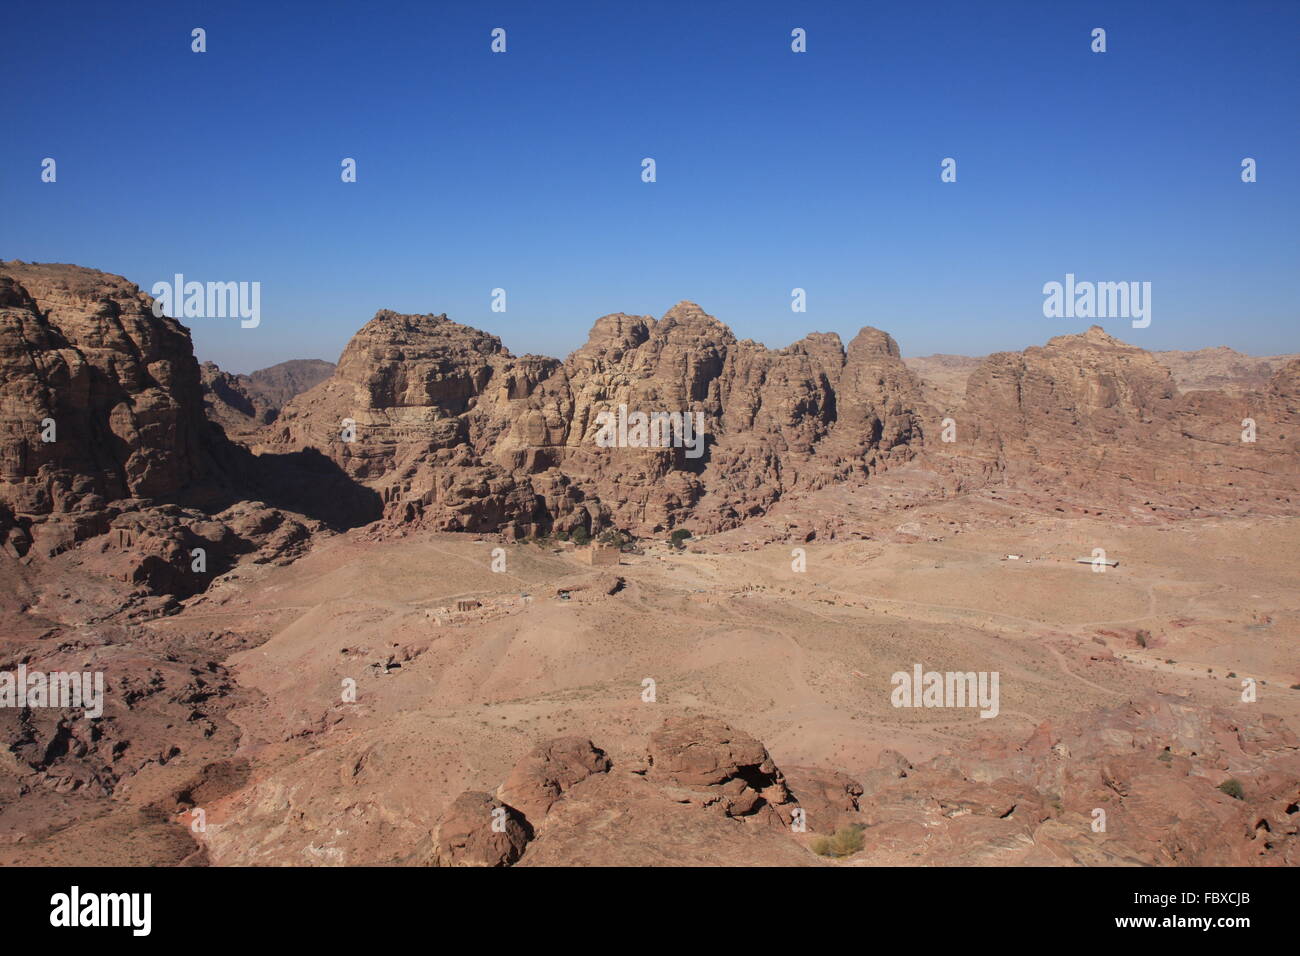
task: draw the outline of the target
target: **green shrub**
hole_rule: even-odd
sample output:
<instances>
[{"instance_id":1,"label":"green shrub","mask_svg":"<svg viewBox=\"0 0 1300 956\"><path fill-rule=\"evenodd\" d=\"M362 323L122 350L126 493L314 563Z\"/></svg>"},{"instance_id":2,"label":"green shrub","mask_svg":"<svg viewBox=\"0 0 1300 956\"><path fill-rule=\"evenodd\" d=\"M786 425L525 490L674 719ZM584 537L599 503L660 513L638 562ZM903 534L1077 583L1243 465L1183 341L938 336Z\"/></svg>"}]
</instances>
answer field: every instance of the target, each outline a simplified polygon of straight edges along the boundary
<instances>
[{"instance_id":1,"label":"green shrub","mask_svg":"<svg viewBox=\"0 0 1300 956\"><path fill-rule=\"evenodd\" d=\"M839 828L833 835L828 837L824 836L817 837L812 844L813 851L819 855L839 858L849 856L863 849L865 840L863 834L865 827L859 823Z\"/></svg>"},{"instance_id":2,"label":"green shrub","mask_svg":"<svg viewBox=\"0 0 1300 956\"><path fill-rule=\"evenodd\" d=\"M620 547L631 542L634 538L630 533L619 529L609 528L603 531L597 536L596 540L603 545Z\"/></svg>"},{"instance_id":3,"label":"green shrub","mask_svg":"<svg viewBox=\"0 0 1300 956\"><path fill-rule=\"evenodd\" d=\"M1244 791L1240 782L1234 778L1230 778L1218 786L1219 790L1229 796L1239 800L1244 800Z\"/></svg>"},{"instance_id":4,"label":"green shrub","mask_svg":"<svg viewBox=\"0 0 1300 956\"><path fill-rule=\"evenodd\" d=\"M1150 632L1144 629L1136 631L1136 640L1140 647L1145 648L1148 646L1150 639Z\"/></svg>"},{"instance_id":5,"label":"green shrub","mask_svg":"<svg viewBox=\"0 0 1300 956\"><path fill-rule=\"evenodd\" d=\"M570 534L572 540L579 545L584 545L590 540L590 536L585 526L579 525L572 530Z\"/></svg>"},{"instance_id":6,"label":"green shrub","mask_svg":"<svg viewBox=\"0 0 1300 956\"><path fill-rule=\"evenodd\" d=\"M671 546L677 549L684 549L684 540L691 537L690 531L684 528L680 528L672 531L669 538L669 542Z\"/></svg>"}]
</instances>

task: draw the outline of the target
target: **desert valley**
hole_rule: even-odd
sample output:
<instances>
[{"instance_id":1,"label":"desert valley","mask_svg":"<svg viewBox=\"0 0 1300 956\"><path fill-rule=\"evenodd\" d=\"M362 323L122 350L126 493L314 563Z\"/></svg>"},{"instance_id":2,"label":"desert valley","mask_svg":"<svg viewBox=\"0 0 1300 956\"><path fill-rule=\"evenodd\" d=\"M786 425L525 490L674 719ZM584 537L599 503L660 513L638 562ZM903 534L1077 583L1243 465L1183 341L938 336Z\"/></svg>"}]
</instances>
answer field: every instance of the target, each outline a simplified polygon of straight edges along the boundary
<instances>
[{"instance_id":1,"label":"desert valley","mask_svg":"<svg viewBox=\"0 0 1300 956\"><path fill-rule=\"evenodd\" d=\"M0 707L0 864L305 865L1294 865L1300 862L1300 356L1249 357L1224 348L1151 353L1097 328L992 356L904 358L888 331L865 327L850 341L815 331L779 350L745 339L689 301L656 318L615 313L596 319L586 344L564 359L512 354L498 338L443 316L376 312L334 363L308 358L242 376L196 360L188 331L128 280L82 266L0 262L2 672L103 673L103 715L72 707ZM621 407L702 415L704 449L598 444L598 417ZM994 707L909 692L901 707L897 674L994 675Z\"/></svg>"}]
</instances>

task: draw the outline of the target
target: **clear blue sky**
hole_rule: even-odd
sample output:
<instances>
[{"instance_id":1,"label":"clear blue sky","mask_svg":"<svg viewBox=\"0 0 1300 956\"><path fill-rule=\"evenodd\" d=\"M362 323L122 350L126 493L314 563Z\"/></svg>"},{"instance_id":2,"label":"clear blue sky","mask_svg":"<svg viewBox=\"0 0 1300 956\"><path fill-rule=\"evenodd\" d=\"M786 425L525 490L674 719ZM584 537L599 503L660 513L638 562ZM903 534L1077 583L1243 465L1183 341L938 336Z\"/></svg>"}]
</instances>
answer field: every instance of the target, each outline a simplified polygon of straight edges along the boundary
<instances>
[{"instance_id":1,"label":"clear blue sky","mask_svg":"<svg viewBox=\"0 0 1300 956\"><path fill-rule=\"evenodd\" d=\"M562 355L581 344L596 317L614 311L660 315L680 299L692 299L744 336L779 348L816 329L848 336L867 323L891 332L907 354L1017 349L1091 324L1042 316L1042 284L1073 272L1081 279L1152 281L1153 324L1140 331L1117 319L1100 322L1122 338L1155 349L1227 344L1255 354L1300 351L1300 2L1189 2L621 3L14 3L5 11L5 132L0 138L0 258L73 262L125 275L145 288L180 271L189 279L262 282L262 326L250 330L224 319L190 319L199 357L242 372L294 357L333 358L376 309L443 313L501 336L511 351ZM508 53L489 52L491 28L507 29ZM340 182L342 157L357 158L358 183ZM40 161L57 158L58 183L40 183ZM790 289L807 289L808 313L790 312ZM191 28L207 29L208 53L190 52ZM1240 182L1240 160L1257 159L1259 182ZM958 160L958 182L939 182L942 158ZM790 52L792 28L807 29L808 53ZM1108 53L1090 52L1092 28L1106 28ZM490 311L492 288L507 289L508 312ZM644 156L656 158L658 182L640 181Z\"/></svg>"}]
</instances>

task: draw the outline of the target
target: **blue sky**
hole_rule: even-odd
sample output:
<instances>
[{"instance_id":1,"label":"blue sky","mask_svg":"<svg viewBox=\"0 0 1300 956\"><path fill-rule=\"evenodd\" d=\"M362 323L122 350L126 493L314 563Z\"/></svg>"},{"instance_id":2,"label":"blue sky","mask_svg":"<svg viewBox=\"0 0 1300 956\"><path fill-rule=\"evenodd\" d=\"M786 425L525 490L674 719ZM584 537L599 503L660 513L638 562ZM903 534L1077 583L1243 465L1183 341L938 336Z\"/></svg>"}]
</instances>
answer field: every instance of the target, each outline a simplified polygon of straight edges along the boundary
<instances>
[{"instance_id":1,"label":"blue sky","mask_svg":"<svg viewBox=\"0 0 1300 956\"><path fill-rule=\"evenodd\" d=\"M582 343L597 316L616 311L657 315L689 298L745 336L779 348L811 332L885 328L908 354L1013 350L1089 326L1090 320L1044 318L1042 284L1074 273L1082 280L1152 282L1152 325L1139 331L1122 318L1099 322L1121 338L1153 349L1232 345L1255 354L1300 351L1300 55L1300 2L603 3L262 3L14 4L6 13L6 132L0 139L0 258L73 262L125 275L146 289L168 278L262 282L262 323L254 330L225 319L189 319L199 357L244 372L293 357L336 358L352 333L380 308L439 313L498 334L512 351L564 355ZM1258 160L1258 183L1240 182L1242 157ZM492 28L507 29L507 53L489 52ZM807 289L807 313L791 313L791 288ZM957 183L939 181L942 158L957 159ZM190 52L191 28L207 30L207 53ZM806 29L808 53L791 53L790 30ZM357 159L358 182L340 182L342 158ZM58 182L40 182L40 161L57 159ZM1107 29L1107 53L1090 52L1092 28ZM657 183L641 182L641 159L656 159ZM507 289L507 312L490 311L494 287Z\"/></svg>"}]
</instances>

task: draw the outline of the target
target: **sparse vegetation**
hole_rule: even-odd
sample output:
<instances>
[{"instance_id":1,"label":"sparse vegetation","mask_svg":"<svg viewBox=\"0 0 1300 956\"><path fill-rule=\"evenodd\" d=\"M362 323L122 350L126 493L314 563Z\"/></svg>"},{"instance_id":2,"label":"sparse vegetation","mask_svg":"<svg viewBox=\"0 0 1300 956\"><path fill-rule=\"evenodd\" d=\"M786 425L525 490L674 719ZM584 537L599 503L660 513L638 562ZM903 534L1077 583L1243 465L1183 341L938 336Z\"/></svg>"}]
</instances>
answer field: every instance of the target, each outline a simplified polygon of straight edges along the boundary
<instances>
[{"instance_id":1,"label":"sparse vegetation","mask_svg":"<svg viewBox=\"0 0 1300 956\"><path fill-rule=\"evenodd\" d=\"M570 534L571 539L577 544L581 546L587 544L590 539L590 536L585 526L579 525L572 530Z\"/></svg>"},{"instance_id":2,"label":"sparse vegetation","mask_svg":"<svg viewBox=\"0 0 1300 956\"><path fill-rule=\"evenodd\" d=\"M684 541L691 537L691 532L684 528L678 528L670 533L669 542L672 547L679 550L684 548Z\"/></svg>"},{"instance_id":3,"label":"sparse vegetation","mask_svg":"<svg viewBox=\"0 0 1300 956\"><path fill-rule=\"evenodd\" d=\"M619 529L613 528L609 528L602 531L596 538L596 541L604 545L621 547L632 542L635 538L629 532Z\"/></svg>"},{"instance_id":4,"label":"sparse vegetation","mask_svg":"<svg viewBox=\"0 0 1300 956\"><path fill-rule=\"evenodd\" d=\"M819 855L840 858L849 856L863 849L865 841L863 834L865 826L861 824L853 824L838 829L833 835L817 837L812 843L812 850Z\"/></svg>"},{"instance_id":5,"label":"sparse vegetation","mask_svg":"<svg viewBox=\"0 0 1300 956\"><path fill-rule=\"evenodd\" d=\"M1136 632L1136 641L1140 647L1145 648L1149 645L1150 638L1151 636L1149 630L1141 629Z\"/></svg>"},{"instance_id":6,"label":"sparse vegetation","mask_svg":"<svg viewBox=\"0 0 1300 956\"><path fill-rule=\"evenodd\" d=\"M1239 800L1244 800L1244 790L1241 783L1234 778L1230 778L1217 786L1220 791L1233 798Z\"/></svg>"}]
</instances>

